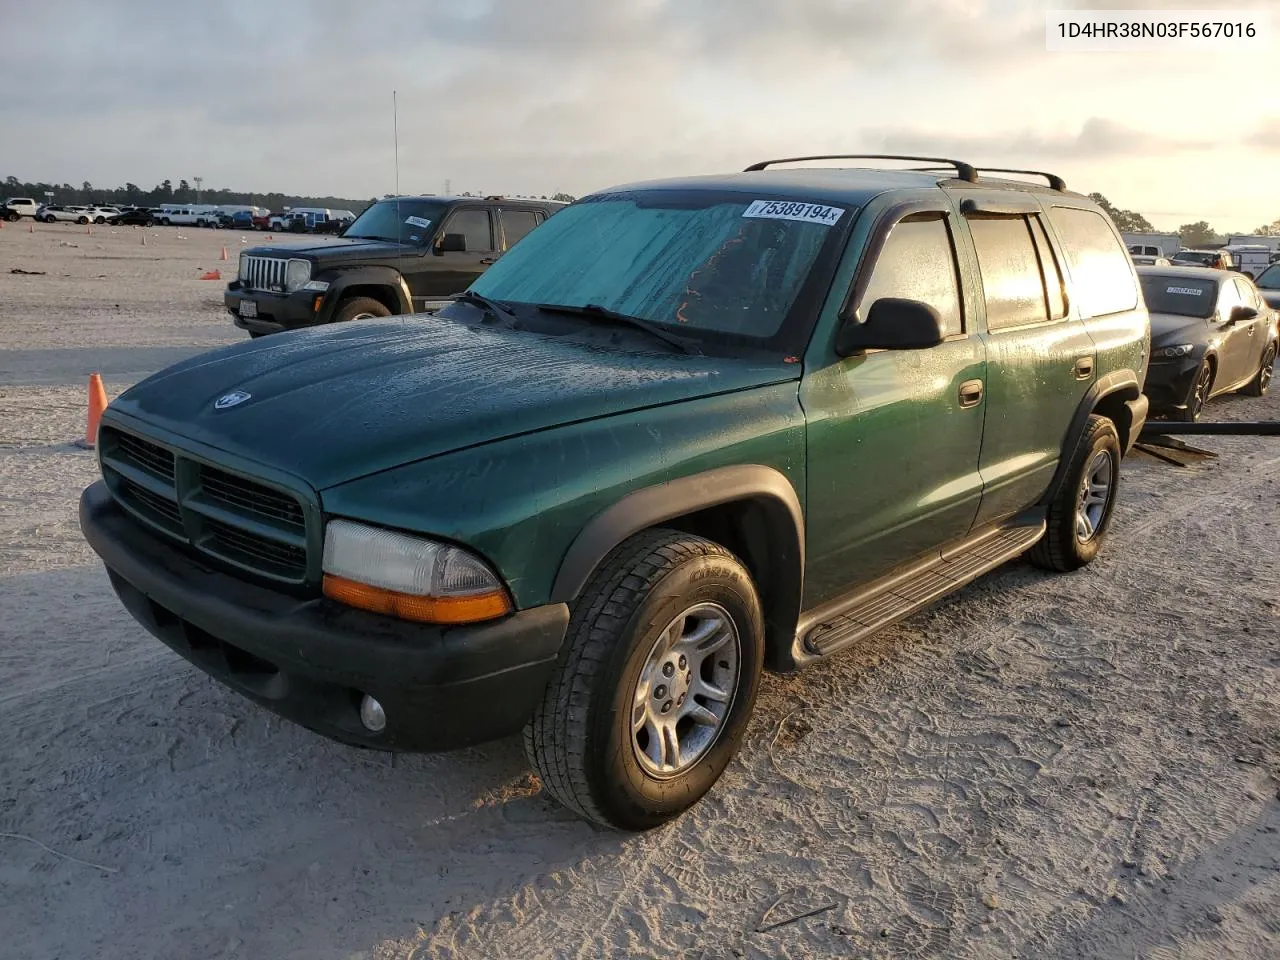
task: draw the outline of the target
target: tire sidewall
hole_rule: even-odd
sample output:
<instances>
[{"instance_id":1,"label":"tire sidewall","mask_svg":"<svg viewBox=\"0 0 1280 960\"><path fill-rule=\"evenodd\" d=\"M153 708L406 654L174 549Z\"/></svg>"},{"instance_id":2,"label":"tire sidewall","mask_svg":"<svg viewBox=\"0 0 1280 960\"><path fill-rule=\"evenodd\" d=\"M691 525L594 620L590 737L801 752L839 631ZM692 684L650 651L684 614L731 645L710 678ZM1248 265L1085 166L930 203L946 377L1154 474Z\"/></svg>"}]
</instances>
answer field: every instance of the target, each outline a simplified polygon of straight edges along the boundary
<instances>
[{"instance_id":1,"label":"tire sidewall","mask_svg":"<svg viewBox=\"0 0 1280 960\"><path fill-rule=\"evenodd\" d=\"M607 666L600 688L610 692L597 703L587 743L587 755L600 758L590 787L600 806L617 820L639 830L662 823L691 806L713 786L736 753L750 719L759 686L764 653L764 628L760 602L746 569L730 557L704 556L680 565L652 586L627 622ZM714 744L689 771L661 781L646 773L634 756L630 723L634 693L639 676L659 633L684 610L700 602L714 602L725 609L738 629L740 670L730 712Z\"/></svg>"},{"instance_id":2,"label":"tire sidewall","mask_svg":"<svg viewBox=\"0 0 1280 960\"><path fill-rule=\"evenodd\" d=\"M1104 420L1094 427L1091 442L1075 467L1069 489L1072 496L1069 515L1070 531L1070 540L1080 566L1089 562L1097 556L1108 533L1118 498L1122 459L1118 435L1110 420ZM1105 449L1111 454L1113 474L1109 499L1104 516L1093 537L1086 542L1081 542L1076 534L1076 513L1078 509L1081 485L1086 471L1097 453Z\"/></svg>"}]
</instances>

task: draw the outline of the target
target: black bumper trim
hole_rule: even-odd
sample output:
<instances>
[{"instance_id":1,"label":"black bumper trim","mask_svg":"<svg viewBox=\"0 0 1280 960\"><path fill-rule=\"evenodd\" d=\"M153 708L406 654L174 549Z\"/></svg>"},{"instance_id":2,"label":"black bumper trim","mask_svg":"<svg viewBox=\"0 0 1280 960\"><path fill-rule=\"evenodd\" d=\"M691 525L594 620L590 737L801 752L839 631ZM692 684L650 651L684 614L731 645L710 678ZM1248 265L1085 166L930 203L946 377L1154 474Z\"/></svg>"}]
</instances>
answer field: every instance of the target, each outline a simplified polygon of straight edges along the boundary
<instances>
[{"instance_id":1,"label":"black bumper trim","mask_svg":"<svg viewBox=\"0 0 1280 960\"><path fill-rule=\"evenodd\" d=\"M80 500L80 523L86 539L103 560L121 602L144 627L172 649L231 688L279 714L333 739L379 749L436 751L492 740L518 732L539 703L567 628L569 612L564 603L535 607L491 623L444 629L358 611L323 599L300 599L223 573L147 532L122 510L100 480L85 490ZM358 708L362 693L375 697L385 707L387 728L372 734L360 724Z\"/></svg>"},{"instance_id":2,"label":"black bumper trim","mask_svg":"<svg viewBox=\"0 0 1280 960\"><path fill-rule=\"evenodd\" d=\"M233 282L224 293L224 305L237 327L255 332L268 333L317 325L327 321L325 304L318 313L313 308L315 298L318 294L312 292L283 295L255 292L247 292L240 289L237 282ZM239 316L239 305L242 299L257 303L258 313L257 318L243 318Z\"/></svg>"}]
</instances>

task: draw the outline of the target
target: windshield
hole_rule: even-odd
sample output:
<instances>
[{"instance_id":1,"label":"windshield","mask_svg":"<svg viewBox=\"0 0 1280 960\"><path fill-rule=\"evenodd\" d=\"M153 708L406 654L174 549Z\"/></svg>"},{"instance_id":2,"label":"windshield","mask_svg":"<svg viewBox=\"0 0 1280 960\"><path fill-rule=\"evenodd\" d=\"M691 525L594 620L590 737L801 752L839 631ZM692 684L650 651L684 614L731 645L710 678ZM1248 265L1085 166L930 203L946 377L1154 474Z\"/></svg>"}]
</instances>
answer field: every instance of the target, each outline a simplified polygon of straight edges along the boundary
<instances>
[{"instance_id":1,"label":"windshield","mask_svg":"<svg viewBox=\"0 0 1280 960\"><path fill-rule=\"evenodd\" d=\"M1270 266L1259 275L1255 281L1256 286L1265 289L1280 289L1280 261Z\"/></svg>"},{"instance_id":2,"label":"windshield","mask_svg":"<svg viewBox=\"0 0 1280 960\"><path fill-rule=\"evenodd\" d=\"M1201 251L1192 251L1184 250L1178 252L1173 259L1207 265L1216 261L1218 257L1216 253Z\"/></svg>"},{"instance_id":3,"label":"windshield","mask_svg":"<svg viewBox=\"0 0 1280 960\"><path fill-rule=\"evenodd\" d=\"M1198 318L1208 318L1214 311L1217 299L1217 284L1211 280L1146 274L1140 278L1146 304L1149 312L1181 315Z\"/></svg>"},{"instance_id":4,"label":"windshield","mask_svg":"<svg viewBox=\"0 0 1280 960\"><path fill-rule=\"evenodd\" d=\"M444 204L438 202L408 199L391 199L375 203L361 214L344 233L345 238L385 239L408 245L420 246L426 244L434 225L438 223L444 211Z\"/></svg>"},{"instance_id":5,"label":"windshield","mask_svg":"<svg viewBox=\"0 0 1280 960\"><path fill-rule=\"evenodd\" d=\"M491 298L515 304L591 305L672 328L674 332L738 341L759 346L797 346L787 322L824 247L847 208L808 203L746 198L685 190L593 197L565 208L527 236L474 283L473 290Z\"/></svg>"}]
</instances>

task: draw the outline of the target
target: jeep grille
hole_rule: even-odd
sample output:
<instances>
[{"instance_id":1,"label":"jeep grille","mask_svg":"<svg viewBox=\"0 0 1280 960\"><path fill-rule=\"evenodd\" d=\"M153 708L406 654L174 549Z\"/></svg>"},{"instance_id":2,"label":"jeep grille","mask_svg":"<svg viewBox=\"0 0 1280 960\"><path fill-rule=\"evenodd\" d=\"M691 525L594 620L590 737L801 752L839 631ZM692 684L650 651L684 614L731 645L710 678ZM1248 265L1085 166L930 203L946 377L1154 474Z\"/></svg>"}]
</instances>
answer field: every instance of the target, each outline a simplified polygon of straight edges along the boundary
<instances>
[{"instance_id":1,"label":"jeep grille","mask_svg":"<svg viewBox=\"0 0 1280 960\"><path fill-rule=\"evenodd\" d=\"M301 586L319 577L310 567L320 552L311 545L319 536L319 515L308 495L213 466L192 456L105 424L100 431L99 446L103 475L114 498L130 514L154 530L198 553L209 555L255 576Z\"/></svg>"},{"instance_id":2,"label":"jeep grille","mask_svg":"<svg viewBox=\"0 0 1280 960\"><path fill-rule=\"evenodd\" d=\"M244 288L274 292L283 292L285 288L285 279L287 260L275 257L245 256L242 260L241 283Z\"/></svg>"}]
</instances>

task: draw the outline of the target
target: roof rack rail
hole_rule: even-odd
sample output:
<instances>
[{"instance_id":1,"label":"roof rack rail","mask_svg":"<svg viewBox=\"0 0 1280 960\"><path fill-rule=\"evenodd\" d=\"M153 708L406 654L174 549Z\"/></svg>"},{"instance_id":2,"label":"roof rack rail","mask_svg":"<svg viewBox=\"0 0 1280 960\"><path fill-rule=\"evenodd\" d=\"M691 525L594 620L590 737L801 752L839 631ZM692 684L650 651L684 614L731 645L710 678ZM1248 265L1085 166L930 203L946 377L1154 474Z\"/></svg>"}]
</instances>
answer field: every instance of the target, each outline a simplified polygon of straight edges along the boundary
<instances>
[{"instance_id":1,"label":"roof rack rail","mask_svg":"<svg viewBox=\"0 0 1280 960\"><path fill-rule=\"evenodd\" d=\"M979 172L1022 174L1025 175L1043 177L1047 180L1051 189L1061 192L1066 190L1066 184L1064 179L1058 175L1042 171L1006 168L997 168L983 167Z\"/></svg>"},{"instance_id":2,"label":"roof rack rail","mask_svg":"<svg viewBox=\"0 0 1280 960\"><path fill-rule=\"evenodd\" d=\"M835 154L837 155L820 155L777 159L758 162L746 167L744 173L763 170L772 165L778 164L818 160L847 159L921 161L943 164L956 170L957 178L971 182L977 182L977 170L973 165L960 161L944 158L923 156L885 155Z\"/></svg>"}]
</instances>

